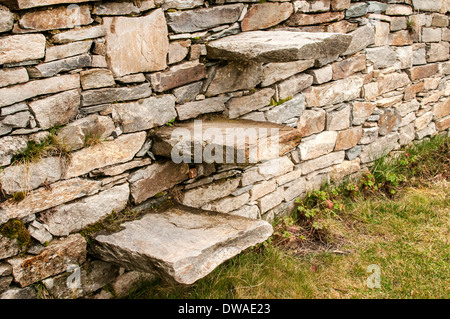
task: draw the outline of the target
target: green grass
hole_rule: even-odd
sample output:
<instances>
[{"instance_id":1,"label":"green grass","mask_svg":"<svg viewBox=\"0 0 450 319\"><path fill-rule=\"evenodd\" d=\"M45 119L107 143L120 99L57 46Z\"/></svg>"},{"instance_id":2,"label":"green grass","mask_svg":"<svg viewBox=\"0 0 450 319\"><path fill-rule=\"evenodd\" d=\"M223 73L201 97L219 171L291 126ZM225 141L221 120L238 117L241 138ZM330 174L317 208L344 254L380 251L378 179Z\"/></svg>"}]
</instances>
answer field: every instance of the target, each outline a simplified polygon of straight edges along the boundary
<instances>
[{"instance_id":1,"label":"green grass","mask_svg":"<svg viewBox=\"0 0 450 319\"><path fill-rule=\"evenodd\" d=\"M392 159L384 158L376 162L372 169L374 185L345 183L336 188L328 186L307 196L298 202L298 206L303 208L294 212L292 216L278 220L274 227L274 235L265 243L247 250L216 268L211 274L192 285L185 286L164 282L159 279L142 282L129 294L128 298L184 298L189 299L218 298L238 299L247 298L390 298L450 298L450 219L450 183L446 181L449 162L447 155L449 139L437 137L414 148L410 147ZM380 267L381 289L367 287L368 266L373 264ZM393 176L404 175L401 179L385 178L390 171ZM320 228L314 227L314 222L320 223Z\"/></svg>"}]
</instances>

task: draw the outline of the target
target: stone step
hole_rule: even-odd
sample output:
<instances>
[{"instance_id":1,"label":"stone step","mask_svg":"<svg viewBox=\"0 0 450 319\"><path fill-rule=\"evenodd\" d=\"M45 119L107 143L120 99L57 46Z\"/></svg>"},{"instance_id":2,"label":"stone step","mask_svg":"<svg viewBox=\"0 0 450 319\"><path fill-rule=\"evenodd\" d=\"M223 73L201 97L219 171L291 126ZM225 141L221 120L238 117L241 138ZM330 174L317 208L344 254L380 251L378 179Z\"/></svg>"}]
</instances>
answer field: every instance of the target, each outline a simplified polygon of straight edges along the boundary
<instances>
[{"instance_id":1,"label":"stone step","mask_svg":"<svg viewBox=\"0 0 450 319\"><path fill-rule=\"evenodd\" d=\"M272 62L286 62L299 60L318 59L326 57L339 55L345 52L349 45L352 39L351 35L335 33L318 33L287 31L258 31L244 32L236 35L225 37L215 41L210 42L206 45L208 57L212 59L249 61L248 60L265 63Z\"/></svg>"},{"instance_id":2,"label":"stone step","mask_svg":"<svg viewBox=\"0 0 450 319\"><path fill-rule=\"evenodd\" d=\"M233 215L209 212L172 203L167 207L162 207L146 214L140 219L122 224L122 231L110 234L99 234L94 237L90 247L91 253L105 261L113 263L129 269L145 272L155 273L169 280L184 284L191 284L207 275L223 262L233 257L248 248L264 241L273 233L273 228L268 222L261 220L255 220Z\"/></svg>"},{"instance_id":3,"label":"stone step","mask_svg":"<svg viewBox=\"0 0 450 319\"><path fill-rule=\"evenodd\" d=\"M286 126L269 122L261 122L239 119L214 118L208 120L187 122L160 128L152 133L153 145L152 154L171 158L174 162L197 163L213 163L242 164L255 163L276 158L283 155L300 144L301 138L300 130Z\"/></svg>"}]
</instances>

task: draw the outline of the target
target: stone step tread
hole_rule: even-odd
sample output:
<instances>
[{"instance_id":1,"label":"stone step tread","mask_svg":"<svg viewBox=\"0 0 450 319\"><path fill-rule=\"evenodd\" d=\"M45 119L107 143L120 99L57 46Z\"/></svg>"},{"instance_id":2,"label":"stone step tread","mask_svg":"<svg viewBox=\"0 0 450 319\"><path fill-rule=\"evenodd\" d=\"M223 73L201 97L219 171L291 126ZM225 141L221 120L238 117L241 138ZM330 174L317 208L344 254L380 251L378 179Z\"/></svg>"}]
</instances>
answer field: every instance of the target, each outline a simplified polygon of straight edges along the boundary
<instances>
[{"instance_id":1,"label":"stone step tread","mask_svg":"<svg viewBox=\"0 0 450 319\"><path fill-rule=\"evenodd\" d=\"M301 138L300 130L287 126L269 122L262 122L240 119L214 118L207 120L186 122L160 128L151 134L153 141L152 152L156 155L172 158L172 152L177 154L186 153L193 161L196 150L195 145L201 145L202 155L202 162L231 163L255 163L276 158L285 154L300 144ZM216 156L212 159L205 150L213 148L221 151L224 157ZM215 136L211 137L212 132L216 132ZM210 152L213 156L217 154Z\"/></svg>"},{"instance_id":2,"label":"stone step tread","mask_svg":"<svg viewBox=\"0 0 450 319\"><path fill-rule=\"evenodd\" d=\"M126 268L144 272L156 273L164 278L184 284L191 284L207 275L223 262L233 257L248 248L264 241L272 234L273 228L268 222L261 220L255 220L237 216L205 211L173 203L155 211L149 212L140 219L122 224L123 229L115 233L109 234L99 234L95 236L91 245L91 252L99 258L105 261L114 263Z\"/></svg>"},{"instance_id":3,"label":"stone step tread","mask_svg":"<svg viewBox=\"0 0 450 319\"><path fill-rule=\"evenodd\" d=\"M322 33L302 32L279 30L281 31L256 31L244 32L234 35L226 37L210 42L206 45L208 58L223 60L249 60L266 63L271 62L286 62L300 60L317 59L339 55L345 52L349 45L352 39L351 35L336 33Z\"/></svg>"}]
</instances>

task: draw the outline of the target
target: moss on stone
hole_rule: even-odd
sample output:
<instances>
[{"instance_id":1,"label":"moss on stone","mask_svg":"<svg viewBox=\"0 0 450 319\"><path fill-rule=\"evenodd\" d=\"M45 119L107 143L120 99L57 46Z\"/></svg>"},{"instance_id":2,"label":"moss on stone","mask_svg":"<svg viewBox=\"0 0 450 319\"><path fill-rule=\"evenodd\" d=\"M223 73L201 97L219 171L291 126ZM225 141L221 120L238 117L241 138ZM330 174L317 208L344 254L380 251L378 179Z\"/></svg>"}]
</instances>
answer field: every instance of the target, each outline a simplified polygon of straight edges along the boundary
<instances>
[{"instance_id":1,"label":"moss on stone","mask_svg":"<svg viewBox=\"0 0 450 319\"><path fill-rule=\"evenodd\" d=\"M31 243L31 237L27 229L22 221L15 219L9 221L0 227L0 233L1 235L10 239L16 239L20 247L23 249L30 247Z\"/></svg>"}]
</instances>

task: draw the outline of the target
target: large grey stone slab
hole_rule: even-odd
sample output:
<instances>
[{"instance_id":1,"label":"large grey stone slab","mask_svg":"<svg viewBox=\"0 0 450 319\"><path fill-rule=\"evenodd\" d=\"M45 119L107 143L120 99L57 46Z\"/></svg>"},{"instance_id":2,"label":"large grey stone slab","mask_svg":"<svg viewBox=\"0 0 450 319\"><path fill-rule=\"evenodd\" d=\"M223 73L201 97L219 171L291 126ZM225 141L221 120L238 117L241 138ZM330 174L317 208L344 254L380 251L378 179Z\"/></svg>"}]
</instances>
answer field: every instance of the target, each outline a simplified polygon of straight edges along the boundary
<instances>
[{"instance_id":1,"label":"large grey stone slab","mask_svg":"<svg viewBox=\"0 0 450 319\"><path fill-rule=\"evenodd\" d=\"M272 159L285 154L300 143L301 136L298 130L282 125L266 122L259 122L248 120L233 120L217 118L202 122L197 121L180 124L169 127L163 127L153 133L154 144L152 150L154 154L172 158L172 160L179 162L183 161L200 163L205 161L209 163L254 163L264 160Z\"/></svg>"},{"instance_id":2,"label":"large grey stone slab","mask_svg":"<svg viewBox=\"0 0 450 319\"><path fill-rule=\"evenodd\" d=\"M207 275L219 265L249 247L265 241L273 232L272 226L265 221L248 219L243 217L202 211L181 206L174 206L155 212L150 212L141 219L123 224L124 230L108 235L97 235L94 239L91 249L93 254L106 261L118 264L126 268L146 272L153 272L183 284L191 284Z\"/></svg>"},{"instance_id":3,"label":"large grey stone slab","mask_svg":"<svg viewBox=\"0 0 450 319\"><path fill-rule=\"evenodd\" d=\"M251 60L261 62L286 62L299 60L316 59L342 54L348 47L352 40L351 36L345 34L331 33L315 33L303 32L281 31L251 31L209 42L206 46L209 57L214 59L231 60Z\"/></svg>"}]
</instances>

